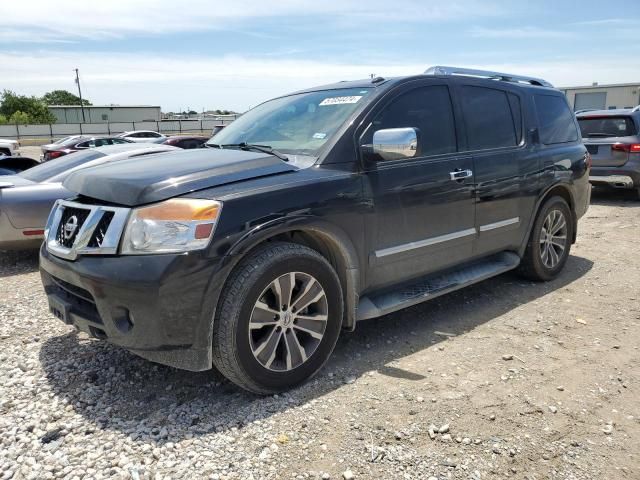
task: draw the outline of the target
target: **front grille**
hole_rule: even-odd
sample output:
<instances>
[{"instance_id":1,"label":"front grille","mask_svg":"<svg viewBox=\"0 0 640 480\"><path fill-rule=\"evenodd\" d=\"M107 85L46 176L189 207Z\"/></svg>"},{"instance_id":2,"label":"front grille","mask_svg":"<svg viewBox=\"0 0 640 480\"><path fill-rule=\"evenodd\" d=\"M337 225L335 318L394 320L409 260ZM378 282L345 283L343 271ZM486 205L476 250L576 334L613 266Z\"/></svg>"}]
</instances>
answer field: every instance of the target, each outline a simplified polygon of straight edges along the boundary
<instances>
[{"instance_id":1,"label":"front grille","mask_svg":"<svg viewBox=\"0 0 640 480\"><path fill-rule=\"evenodd\" d=\"M65 208L62 214L61 220L57 229L56 239L59 244L67 248L72 248L79 231L86 220L91 210L87 210L78 208Z\"/></svg>"},{"instance_id":2,"label":"front grille","mask_svg":"<svg viewBox=\"0 0 640 480\"><path fill-rule=\"evenodd\" d=\"M103 243L109 226L114 216L114 212L110 211L106 211L103 215L101 219L98 223L92 235L88 244L88 247L95 248L101 247Z\"/></svg>"},{"instance_id":3,"label":"front grille","mask_svg":"<svg viewBox=\"0 0 640 480\"><path fill-rule=\"evenodd\" d=\"M598 153L599 148L598 145L587 145L586 147L589 153L593 155Z\"/></svg>"},{"instance_id":4,"label":"front grille","mask_svg":"<svg viewBox=\"0 0 640 480\"><path fill-rule=\"evenodd\" d=\"M49 217L46 228L47 233L46 246L49 252L56 256L70 260L74 260L80 255L113 255L117 253L119 243L127 222L130 212L130 208L107 205L99 205L95 203L81 203L74 201L58 200L55 205Z\"/></svg>"}]
</instances>

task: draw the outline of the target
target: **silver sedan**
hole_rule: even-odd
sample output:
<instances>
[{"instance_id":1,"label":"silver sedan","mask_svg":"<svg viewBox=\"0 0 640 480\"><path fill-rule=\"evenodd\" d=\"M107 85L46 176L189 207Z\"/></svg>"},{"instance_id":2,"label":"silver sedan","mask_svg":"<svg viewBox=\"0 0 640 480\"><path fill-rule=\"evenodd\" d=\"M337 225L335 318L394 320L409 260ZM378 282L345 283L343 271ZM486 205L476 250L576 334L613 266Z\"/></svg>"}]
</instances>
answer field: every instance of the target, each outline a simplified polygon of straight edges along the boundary
<instances>
[{"instance_id":1,"label":"silver sedan","mask_svg":"<svg viewBox=\"0 0 640 480\"><path fill-rule=\"evenodd\" d=\"M4 175L0 177L0 249L21 249L38 248L44 237L44 227L54 201L75 195L62 186L62 181L73 171L109 162L122 160L138 156L180 150L179 148L166 145L144 144L139 143L107 146L75 153L47 162L15 175Z\"/></svg>"}]
</instances>

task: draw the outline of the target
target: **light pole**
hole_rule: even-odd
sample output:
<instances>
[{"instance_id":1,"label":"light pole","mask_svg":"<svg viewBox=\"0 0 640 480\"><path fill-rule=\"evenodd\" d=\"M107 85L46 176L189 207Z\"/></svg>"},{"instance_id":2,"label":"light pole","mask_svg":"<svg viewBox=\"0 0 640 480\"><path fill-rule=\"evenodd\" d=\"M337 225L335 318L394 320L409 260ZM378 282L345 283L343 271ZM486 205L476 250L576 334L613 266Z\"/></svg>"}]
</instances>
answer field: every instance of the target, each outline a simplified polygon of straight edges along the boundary
<instances>
[{"instance_id":1,"label":"light pole","mask_svg":"<svg viewBox=\"0 0 640 480\"><path fill-rule=\"evenodd\" d=\"M83 123L86 123L85 113L82 98L80 82L79 77L78 70L76 67L75 71L76 75L75 82L77 84L80 101L80 103L82 114Z\"/></svg>"}]
</instances>

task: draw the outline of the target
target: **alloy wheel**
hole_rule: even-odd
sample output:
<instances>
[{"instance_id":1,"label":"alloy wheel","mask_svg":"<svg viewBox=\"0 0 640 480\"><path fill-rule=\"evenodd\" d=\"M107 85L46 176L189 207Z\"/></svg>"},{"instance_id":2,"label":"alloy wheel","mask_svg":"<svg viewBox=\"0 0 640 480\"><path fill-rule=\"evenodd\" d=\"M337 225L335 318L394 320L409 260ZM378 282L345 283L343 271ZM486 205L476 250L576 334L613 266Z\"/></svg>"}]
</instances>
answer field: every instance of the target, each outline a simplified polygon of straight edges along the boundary
<instances>
[{"instance_id":1,"label":"alloy wheel","mask_svg":"<svg viewBox=\"0 0 640 480\"><path fill-rule=\"evenodd\" d=\"M554 209L549 212L543 224L540 236L540 253L542 262L547 268L552 269L556 267L563 257L567 243L567 223L564 215L562 211Z\"/></svg>"},{"instance_id":2,"label":"alloy wheel","mask_svg":"<svg viewBox=\"0 0 640 480\"><path fill-rule=\"evenodd\" d=\"M328 305L326 293L320 283L311 275L301 272L290 272L275 279L266 287L254 305L249 324L249 339L252 352L256 360L264 367L273 371L290 371L305 363L313 354L323 339L328 319Z\"/></svg>"}]
</instances>

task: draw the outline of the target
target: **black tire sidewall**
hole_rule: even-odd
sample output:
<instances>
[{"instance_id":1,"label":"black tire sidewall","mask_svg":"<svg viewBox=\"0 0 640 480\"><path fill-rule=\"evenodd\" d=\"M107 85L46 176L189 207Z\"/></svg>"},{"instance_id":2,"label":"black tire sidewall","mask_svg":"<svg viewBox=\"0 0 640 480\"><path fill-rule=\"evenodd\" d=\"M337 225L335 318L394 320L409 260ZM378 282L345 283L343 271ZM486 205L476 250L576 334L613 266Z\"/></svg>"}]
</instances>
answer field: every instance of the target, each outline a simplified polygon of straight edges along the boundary
<instances>
[{"instance_id":1,"label":"black tire sidewall","mask_svg":"<svg viewBox=\"0 0 640 480\"><path fill-rule=\"evenodd\" d=\"M548 280L555 278L562 270L568 259L570 251L574 225L570 208L562 198L558 197L554 197L547 202L541 210L536 220L532 234L530 254L534 257L532 259L535 270L539 277ZM549 268L542 262L540 246L540 238L542 231L542 227L546 218L552 210L559 210L564 216L567 226L567 242L561 258L557 265L553 268Z\"/></svg>"},{"instance_id":2,"label":"black tire sidewall","mask_svg":"<svg viewBox=\"0 0 640 480\"><path fill-rule=\"evenodd\" d=\"M311 255L296 255L267 264L252 275L243 292L244 299L235 320L236 325L235 348L238 363L247 376L263 388L270 391L281 391L301 383L313 376L329 358L335 346L341 329L342 309L342 295L336 274L329 265ZM282 372L272 371L262 366L253 355L249 341L249 320L256 301L268 285L275 279L290 272L302 272L313 276L322 286L327 296L328 308L328 321L323 339L309 359L298 367L290 371Z\"/></svg>"}]
</instances>

